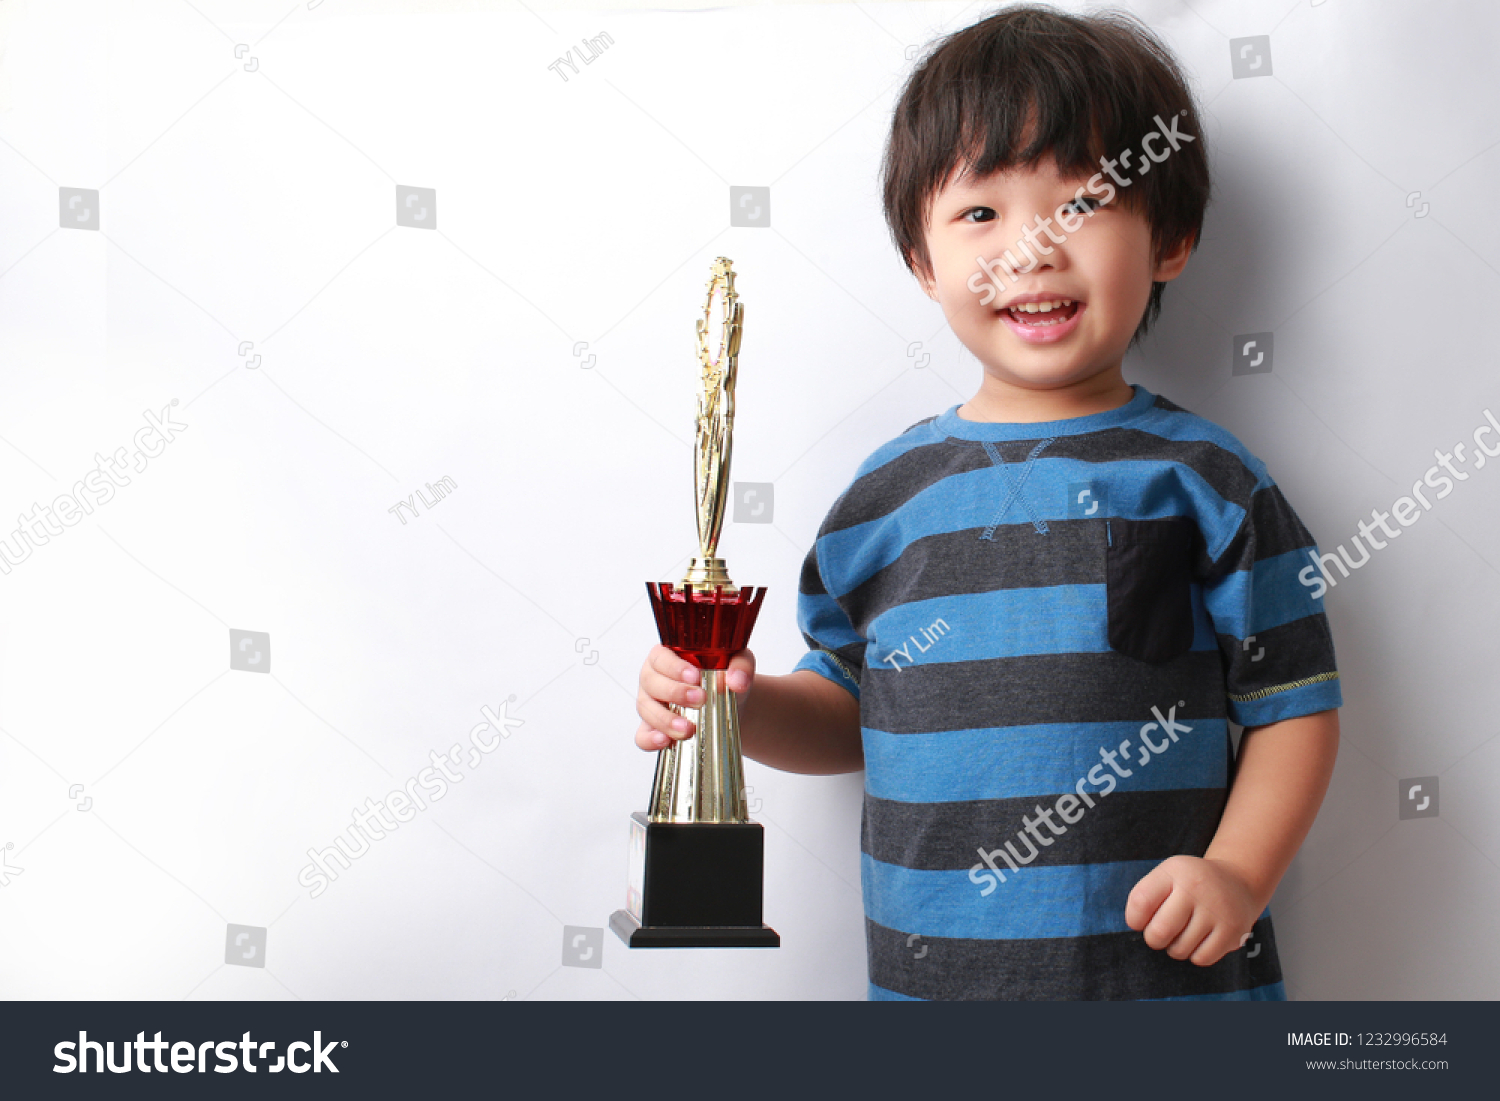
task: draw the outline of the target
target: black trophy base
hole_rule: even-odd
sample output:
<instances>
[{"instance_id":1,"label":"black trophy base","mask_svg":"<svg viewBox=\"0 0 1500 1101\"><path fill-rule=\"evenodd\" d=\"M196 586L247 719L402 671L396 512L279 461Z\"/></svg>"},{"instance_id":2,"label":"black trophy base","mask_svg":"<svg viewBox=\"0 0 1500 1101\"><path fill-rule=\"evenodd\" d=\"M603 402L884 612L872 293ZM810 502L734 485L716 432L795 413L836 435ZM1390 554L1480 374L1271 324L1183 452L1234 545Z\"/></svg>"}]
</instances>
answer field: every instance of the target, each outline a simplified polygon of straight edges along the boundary
<instances>
[{"instance_id":1,"label":"black trophy base","mask_svg":"<svg viewBox=\"0 0 1500 1101\"><path fill-rule=\"evenodd\" d=\"M631 815L629 906L612 914L609 925L629 947L780 947L779 934L762 922L764 828L757 823L652 823L643 811Z\"/></svg>"},{"instance_id":2,"label":"black trophy base","mask_svg":"<svg viewBox=\"0 0 1500 1101\"><path fill-rule=\"evenodd\" d=\"M738 927L728 926L642 926L630 912L622 909L612 913L609 924L612 929L630 948L776 948L780 946L779 934L767 925Z\"/></svg>"}]
</instances>

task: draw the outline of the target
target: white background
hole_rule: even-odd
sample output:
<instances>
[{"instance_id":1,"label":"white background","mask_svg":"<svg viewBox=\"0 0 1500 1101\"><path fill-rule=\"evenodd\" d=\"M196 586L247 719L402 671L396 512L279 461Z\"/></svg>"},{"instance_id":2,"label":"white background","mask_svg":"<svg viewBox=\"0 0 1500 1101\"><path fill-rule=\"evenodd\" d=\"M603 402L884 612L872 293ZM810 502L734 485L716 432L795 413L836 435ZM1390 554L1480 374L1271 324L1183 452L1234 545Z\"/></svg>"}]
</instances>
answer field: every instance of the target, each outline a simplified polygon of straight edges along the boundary
<instances>
[{"instance_id":1,"label":"white background","mask_svg":"<svg viewBox=\"0 0 1500 1101\"><path fill-rule=\"evenodd\" d=\"M864 998L866 977L857 861L860 777L802 778L746 763L755 818L766 825L766 918L784 938L779 951L630 952L606 929L600 968L563 966L563 926L601 928L624 899L628 813L645 805L653 759L633 746L635 674L655 635L642 583L678 577L691 552L692 328L712 258L732 257L746 311L733 460L735 480L775 483L773 524L727 523L722 547L736 582L770 587L753 643L762 670L784 673L804 649L793 620L799 565L823 515L866 454L913 422L971 397L981 372L895 258L879 209L877 168L892 105L919 47L991 10L959 3L759 5L680 13L459 4L6 0L0 13L0 524L67 491L172 400L188 429L105 503L0 578L0 873L0 995L9 998ZM1262 458L1326 551L1500 408L1492 330L1500 241L1491 177L1500 161L1492 4L1395 0L1135 3L1184 62L1204 110L1217 187L1202 244L1126 376L1233 431ZM1327 598L1344 681L1343 746L1324 810L1271 905L1292 998L1484 998L1500 992L1500 828L1495 662L1500 462L1468 480ZM456 785L312 899L297 872L350 823L351 808L403 784L510 697L511 734ZM1273 372L1231 376L1232 337L1274 331ZM228 669L230 630L270 633L270 675ZM1272 75L1232 79L1230 39L1270 34ZM1438 775L1440 815L1398 820L1398 781ZM60 229L59 188L98 189L99 230ZM395 225L397 187L436 189L436 230ZM770 186L770 226L729 227L731 188ZM227 924L267 928L262 968L225 964ZM403 525L390 508L446 475L457 490ZM611 43L578 71L548 67L603 31Z\"/></svg>"}]
</instances>

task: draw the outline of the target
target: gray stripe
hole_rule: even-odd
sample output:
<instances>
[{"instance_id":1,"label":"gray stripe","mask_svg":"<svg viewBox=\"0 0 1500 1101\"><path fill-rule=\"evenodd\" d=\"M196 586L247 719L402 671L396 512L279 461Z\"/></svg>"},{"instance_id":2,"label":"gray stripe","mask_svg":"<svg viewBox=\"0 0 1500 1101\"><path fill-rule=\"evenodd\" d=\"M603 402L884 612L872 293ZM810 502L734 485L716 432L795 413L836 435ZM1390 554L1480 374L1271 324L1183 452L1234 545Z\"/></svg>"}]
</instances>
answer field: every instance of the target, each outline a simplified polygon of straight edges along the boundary
<instances>
[{"instance_id":1,"label":"gray stripe","mask_svg":"<svg viewBox=\"0 0 1500 1101\"><path fill-rule=\"evenodd\" d=\"M1207 440L1176 441L1137 429L1110 428L1073 436L1058 436L1046 449L1045 458L1061 458L1104 465L1122 461L1150 461L1181 464L1197 473L1222 498L1248 510L1259 479L1234 453ZM880 518L894 512L914 496L946 477L990 466L982 443L945 437L939 441L907 451L856 480L833 506L819 531L819 537ZM1006 463L1022 463L1041 438L992 443ZM1059 513L1065 502L1057 501Z\"/></svg>"},{"instance_id":2,"label":"gray stripe","mask_svg":"<svg viewBox=\"0 0 1500 1101\"><path fill-rule=\"evenodd\" d=\"M1258 631L1247 647L1241 639L1221 634L1217 636L1220 649L1229 665L1226 692L1241 695L1336 670L1333 642L1326 614L1318 613L1272 628Z\"/></svg>"},{"instance_id":3,"label":"gray stripe","mask_svg":"<svg viewBox=\"0 0 1500 1101\"><path fill-rule=\"evenodd\" d=\"M870 982L909 997L949 1000L1126 1000L1226 993L1282 981L1272 922L1268 916L1254 923L1252 940L1207 968L1147 947L1142 934L1134 931L1078 937L995 940L930 937L924 935L908 944L911 933L891 929L867 919L866 928ZM1246 958L1258 943L1260 949L1253 958Z\"/></svg>"},{"instance_id":4,"label":"gray stripe","mask_svg":"<svg viewBox=\"0 0 1500 1101\"><path fill-rule=\"evenodd\" d=\"M1099 722L1130 720L1149 721L1152 705L1165 709L1182 700L1177 716L1184 721L1225 717L1224 682L1219 651L1190 651L1159 665L1148 664L1114 652L1053 654L914 665L893 669L871 664L861 679L861 721L866 727L898 734L1050 723Z\"/></svg>"},{"instance_id":5,"label":"gray stripe","mask_svg":"<svg viewBox=\"0 0 1500 1101\"><path fill-rule=\"evenodd\" d=\"M870 623L886 610L903 604L941 597L1025 588L1104 583L1107 545L1104 519L1049 521L1049 534L1039 534L1030 523L998 526L989 540L980 539L980 527L917 538L907 545L898 559L879 570L837 600L858 633L868 636Z\"/></svg>"},{"instance_id":6,"label":"gray stripe","mask_svg":"<svg viewBox=\"0 0 1500 1101\"><path fill-rule=\"evenodd\" d=\"M884 863L920 870L966 870L981 862L979 847L991 853L994 864L1009 877L1013 873L1004 855L993 852L1009 842L1011 859L1023 867L1059 866L1162 859L1179 854L1202 856L1216 831L1227 799L1227 788L1199 788L1156 791L1120 791L1101 796L1097 785L1082 785L1095 804L1091 809L1075 794L1066 809L1078 820L1069 826L1055 811L1059 793L1020 798L908 804L865 794L861 825L861 851ZM1037 811L1039 805L1063 833L1050 831ZM1024 819L1031 819L1041 842L1025 830Z\"/></svg>"},{"instance_id":7,"label":"gray stripe","mask_svg":"<svg viewBox=\"0 0 1500 1101\"><path fill-rule=\"evenodd\" d=\"M1282 494L1278 486L1272 485L1256 491L1242 524L1222 553L1214 568L1219 573L1250 569L1255 562L1300 549L1314 547L1315 540Z\"/></svg>"}]
</instances>

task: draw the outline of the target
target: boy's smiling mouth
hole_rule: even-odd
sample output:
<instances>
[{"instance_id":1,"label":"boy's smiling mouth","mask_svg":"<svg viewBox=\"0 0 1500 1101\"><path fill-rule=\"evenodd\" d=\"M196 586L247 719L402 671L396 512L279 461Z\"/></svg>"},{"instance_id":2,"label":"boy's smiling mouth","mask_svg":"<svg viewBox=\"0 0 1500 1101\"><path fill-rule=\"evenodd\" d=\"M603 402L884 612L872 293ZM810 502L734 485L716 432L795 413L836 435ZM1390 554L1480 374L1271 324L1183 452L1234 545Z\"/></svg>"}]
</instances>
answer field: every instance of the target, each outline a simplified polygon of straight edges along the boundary
<instances>
[{"instance_id":1,"label":"boy's smiling mouth","mask_svg":"<svg viewBox=\"0 0 1500 1101\"><path fill-rule=\"evenodd\" d=\"M1023 341L1032 344L1050 343L1063 339L1075 329L1086 306L1084 302L1066 295L1043 292L1017 296L995 311L1010 331Z\"/></svg>"}]
</instances>

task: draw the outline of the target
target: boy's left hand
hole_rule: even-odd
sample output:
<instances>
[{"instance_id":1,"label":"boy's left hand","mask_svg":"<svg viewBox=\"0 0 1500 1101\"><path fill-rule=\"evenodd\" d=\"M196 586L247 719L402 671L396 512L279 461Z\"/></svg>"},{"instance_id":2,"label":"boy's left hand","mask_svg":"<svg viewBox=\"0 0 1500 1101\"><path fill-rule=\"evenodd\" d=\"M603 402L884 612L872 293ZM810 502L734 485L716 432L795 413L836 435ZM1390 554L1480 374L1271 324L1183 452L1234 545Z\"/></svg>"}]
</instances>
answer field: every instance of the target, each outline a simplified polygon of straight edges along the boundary
<instances>
[{"instance_id":1,"label":"boy's left hand","mask_svg":"<svg viewBox=\"0 0 1500 1101\"><path fill-rule=\"evenodd\" d=\"M1243 944L1264 906L1257 903L1250 886L1238 871L1221 861L1177 854L1161 862L1135 885L1126 901L1125 920L1132 929L1143 930L1148 947L1165 950L1174 959L1189 959L1197 966L1208 967Z\"/></svg>"}]
</instances>

